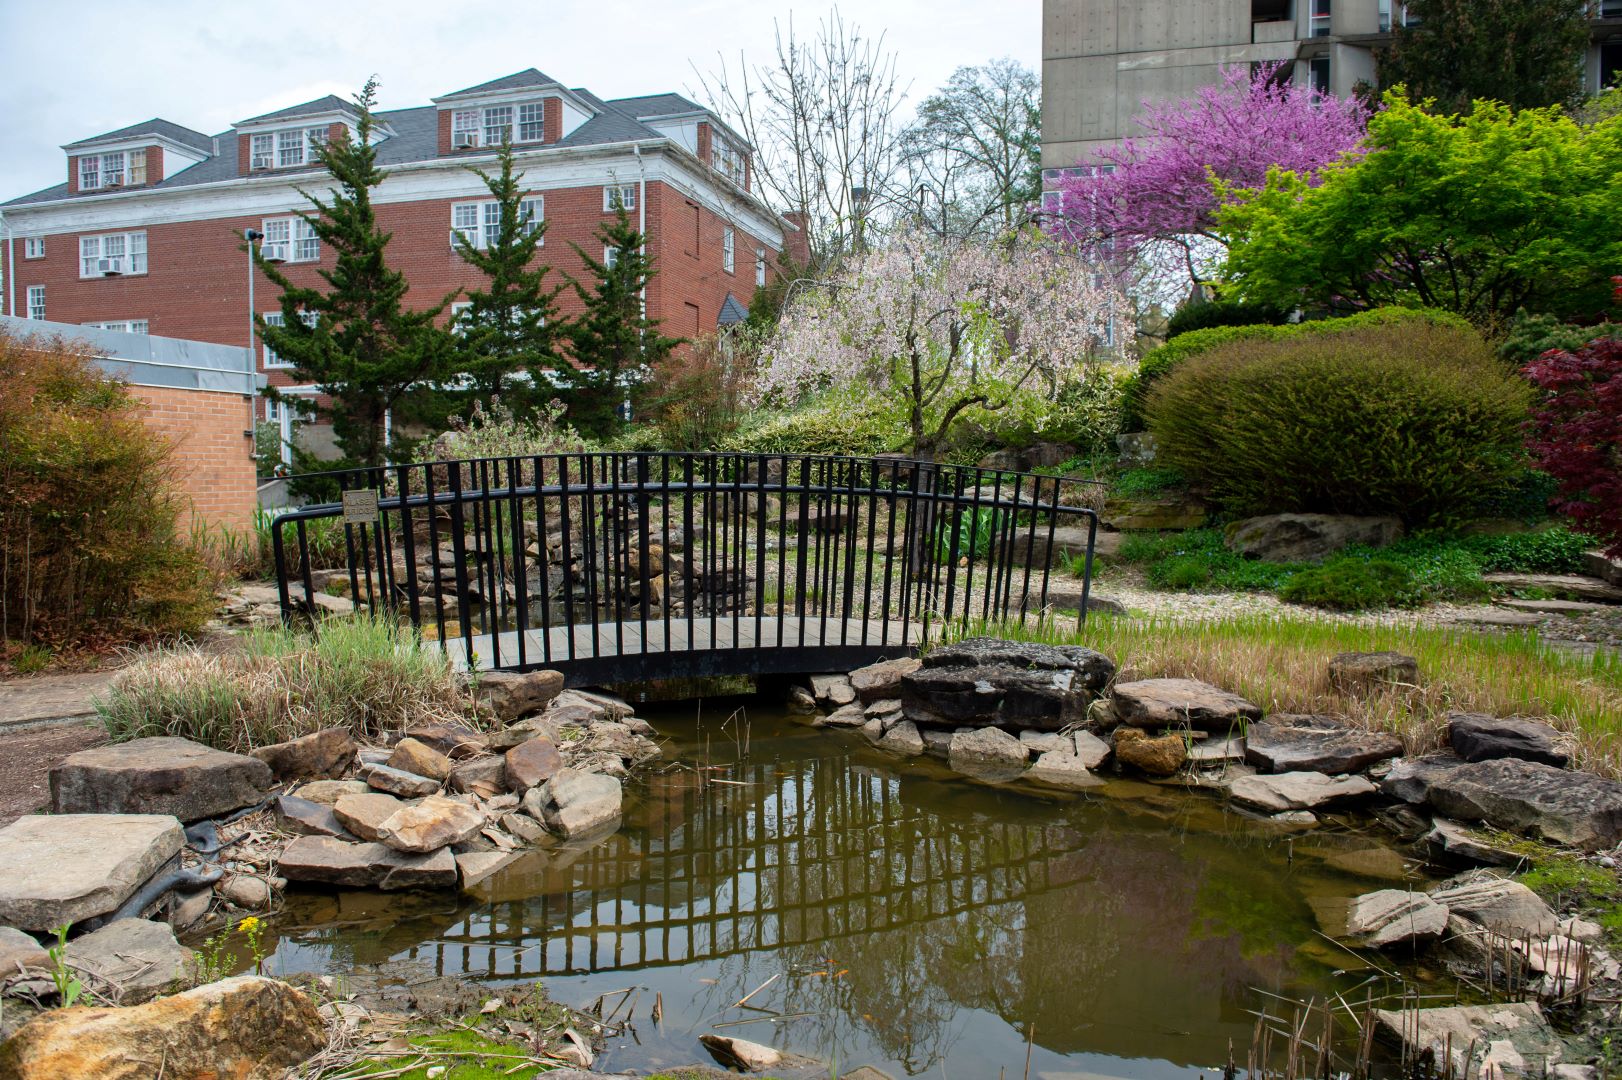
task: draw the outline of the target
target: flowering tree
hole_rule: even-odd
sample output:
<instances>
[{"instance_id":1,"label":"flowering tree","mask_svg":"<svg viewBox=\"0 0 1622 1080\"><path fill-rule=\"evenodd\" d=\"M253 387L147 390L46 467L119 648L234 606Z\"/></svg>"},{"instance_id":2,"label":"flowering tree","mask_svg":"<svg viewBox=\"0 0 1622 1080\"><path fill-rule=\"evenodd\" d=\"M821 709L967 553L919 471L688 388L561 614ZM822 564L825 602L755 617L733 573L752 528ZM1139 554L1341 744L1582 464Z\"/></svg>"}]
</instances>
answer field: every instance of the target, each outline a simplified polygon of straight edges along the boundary
<instances>
[{"instance_id":1,"label":"flowering tree","mask_svg":"<svg viewBox=\"0 0 1622 1080\"><path fill-rule=\"evenodd\" d=\"M1361 103L1297 86L1282 76L1278 65L1262 65L1249 75L1244 68L1226 68L1220 83L1202 88L1191 97L1160 104L1145 103L1136 123L1145 133L1101 152L1102 168L1060 181L1061 209L1048 223L1050 233L1068 241L1142 259L1169 245L1179 252L1191 278L1201 280L1201 253L1221 251L1214 221L1219 202L1212 179L1237 188L1260 187L1273 167L1310 175L1357 147L1364 134L1367 113Z\"/></svg>"},{"instance_id":2,"label":"flowering tree","mask_svg":"<svg viewBox=\"0 0 1622 1080\"><path fill-rule=\"evenodd\" d=\"M942 446L953 424L971 410L998 411L1035 388L1053 389L1064 375L1078 371L1107 344L1130 346L1126 299L1090 263L1049 243L961 244L916 231L895 236L886 248L863 255L793 301L764 350L754 394L758 402L785 401L830 388L895 397L908 413L911 451L928 459Z\"/></svg>"}]
</instances>

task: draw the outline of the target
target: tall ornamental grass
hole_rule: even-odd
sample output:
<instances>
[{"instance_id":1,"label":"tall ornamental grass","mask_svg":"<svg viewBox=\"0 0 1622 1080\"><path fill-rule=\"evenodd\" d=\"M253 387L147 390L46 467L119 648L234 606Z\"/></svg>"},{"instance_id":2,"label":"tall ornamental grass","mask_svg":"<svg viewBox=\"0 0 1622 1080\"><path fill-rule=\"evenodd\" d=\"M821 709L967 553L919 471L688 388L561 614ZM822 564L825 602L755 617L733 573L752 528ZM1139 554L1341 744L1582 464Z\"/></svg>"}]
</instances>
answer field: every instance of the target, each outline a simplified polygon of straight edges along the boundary
<instances>
[{"instance_id":1,"label":"tall ornamental grass","mask_svg":"<svg viewBox=\"0 0 1622 1080\"><path fill-rule=\"evenodd\" d=\"M213 654L188 645L158 647L142 651L116 679L107 697L95 705L114 741L161 735L179 736L222 749L244 751L329 727L347 727L359 738L370 738L417 721L471 719L472 702L444 654L423 645L411 628L366 618L325 621L317 634L280 627L250 630L236 639L233 650Z\"/></svg>"}]
</instances>

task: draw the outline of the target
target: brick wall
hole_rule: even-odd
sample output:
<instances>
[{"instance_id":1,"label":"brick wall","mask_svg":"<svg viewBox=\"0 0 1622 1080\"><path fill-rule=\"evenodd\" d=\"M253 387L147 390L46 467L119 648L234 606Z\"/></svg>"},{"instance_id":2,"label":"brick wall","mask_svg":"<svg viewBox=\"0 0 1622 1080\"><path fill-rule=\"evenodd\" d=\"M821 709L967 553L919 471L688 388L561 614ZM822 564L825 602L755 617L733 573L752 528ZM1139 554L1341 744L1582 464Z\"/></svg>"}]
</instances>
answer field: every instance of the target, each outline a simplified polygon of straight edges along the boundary
<instances>
[{"instance_id":1,"label":"brick wall","mask_svg":"<svg viewBox=\"0 0 1622 1080\"><path fill-rule=\"evenodd\" d=\"M247 399L237 394L139 386L131 386L131 392L147 404L146 424L174 441L178 483L189 498L194 512L209 524L241 530L252 528L254 511L257 506L257 486L251 439L245 438Z\"/></svg>"}]
</instances>

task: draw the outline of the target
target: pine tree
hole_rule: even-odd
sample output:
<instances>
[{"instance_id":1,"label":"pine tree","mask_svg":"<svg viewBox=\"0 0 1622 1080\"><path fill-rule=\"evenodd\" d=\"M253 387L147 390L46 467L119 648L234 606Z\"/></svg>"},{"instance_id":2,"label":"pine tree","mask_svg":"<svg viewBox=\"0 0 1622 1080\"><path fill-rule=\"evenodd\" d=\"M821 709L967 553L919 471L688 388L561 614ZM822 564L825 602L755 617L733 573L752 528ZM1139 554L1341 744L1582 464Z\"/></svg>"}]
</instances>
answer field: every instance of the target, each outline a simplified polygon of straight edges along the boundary
<instances>
[{"instance_id":1,"label":"pine tree","mask_svg":"<svg viewBox=\"0 0 1622 1080\"><path fill-rule=\"evenodd\" d=\"M599 227L597 235L605 250L605 261L598 261L578 245L573 245L595 282L591 288L573 279L570 283L585 309L567 326L568 360L556 368L565 387L562 394L572 425L585 436L601 438L614 434L622 425L620 407L682 340L658 334L659 320L647 316L643 291L656 272L644 247L644 239L621 206L612 222Z\"/></svg>"},{"instance_id":2,"label":"pine tree","mask_svg":"<svg viewBox=\"0 0 1622 1080\"><path fill-rule=\"evenodd\" d=\"M294 380L315 385L332 403L323 412L330 417L340 450L351 465L374 466L384 463L388 455L387 433L389 413L409 405L408 394L417 383L449 377L459 366L457 343L435 322L452 297L424 310L406 310L407 284L404 274L388 267L385 256L391 234L380 230L370 195L387 175L377 168L374 144L376 84L374 77L355 99L359 112L354 131L315 146L315 157L336 182L328 200L300 189L313 210L297 215L309 224L333 262L318 271L326 287L311 288L294 285L259 249L254 256L257 266L281 292L282 326L274 326L256 314L255 321L264 344L291 365Z\"/></svg>"},{"instance_id":3,"label":"pine tree","mask_svg":"<svg viewBox=\"0 0 1622 1080\"><path fill-rule=\"evenodd\" d=\"M1391 45L1377 57L1381 87L1406 85L1413 100L1435 99L1438 112L1467 112L1475 98L1496 100L1515 109L1577 104L1584 95L1583 56L1588 43L1587 0L1407 0L1407 10L1414 24L1395 28Z\"/></svg>"},{"instance_id":4,"label":"pine tree","mask_svg":"<svg viewBox=\"0 0 1622 1080\"><path fill-rule=\"evenodd\" d=\"M479 401L499 396L517 416L526 416L552 398L543 373L558 367L555 299L565 286L546 287L550 265L531 266L548 227L545 219L534 220L525 214L522 174L515 174L512 147L504 141L498 156L499 171L494 175L473 169L494 197L500 213L496 234L482 247L470 242L465 234L458 234L457 249L462 258L489 278L488 287L466 292L468 304L458 319L466 356L464 370Z\"/></svg>"}]
</instances>

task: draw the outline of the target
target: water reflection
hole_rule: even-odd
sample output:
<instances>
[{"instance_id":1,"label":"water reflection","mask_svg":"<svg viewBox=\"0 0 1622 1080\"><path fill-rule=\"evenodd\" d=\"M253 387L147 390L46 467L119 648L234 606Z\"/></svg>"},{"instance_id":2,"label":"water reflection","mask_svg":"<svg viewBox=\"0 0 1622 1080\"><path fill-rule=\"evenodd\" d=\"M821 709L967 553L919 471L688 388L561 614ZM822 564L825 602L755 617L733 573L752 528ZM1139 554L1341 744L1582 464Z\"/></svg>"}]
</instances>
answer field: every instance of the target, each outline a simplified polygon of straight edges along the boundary
<instances>
[{"instance_id":1,"label":"water reflection","mask_svg":"<svg viewBox=\"0 0 1622 1080\"><path fill-rule=\"evenodd\" d=\"M697 1035L717 1022L755 1019L727 1032L852 1064L868 1060L913 1074L945 1068L947 1076L994 1076L1001 1065L1018 1075L1033 1024L1035 1075L1168 1075L1225 1061L1229 1044L1246 1048L1262 990L1320 997L1336 979L1315 956L1308 896L1354 892L1358 886L1274 831L1246 825L1193 796L1138 784L1090 801L1055 801L949 781L926 764L897 765L849 737L757 722L750 753L725 771L675 771L651 778L632 803L624 830L595 849L534 851L465 899L312 898L292 907L286 962L342 965L413 956L441 973L465 972L496 981L545 977L554 994L582 1005L601 992L638 984L664 995L664 1031L640 1030L641 1043L610 1055L619 1067L692 1060ZM1369 845L1367 838L1327 836L1311 840L1319 853ZM778 979L741 1010L732 1004L779 972ZM689 762L703 759L703 744L690 740L679 748Z\"/></svg>"}]
</instances>

